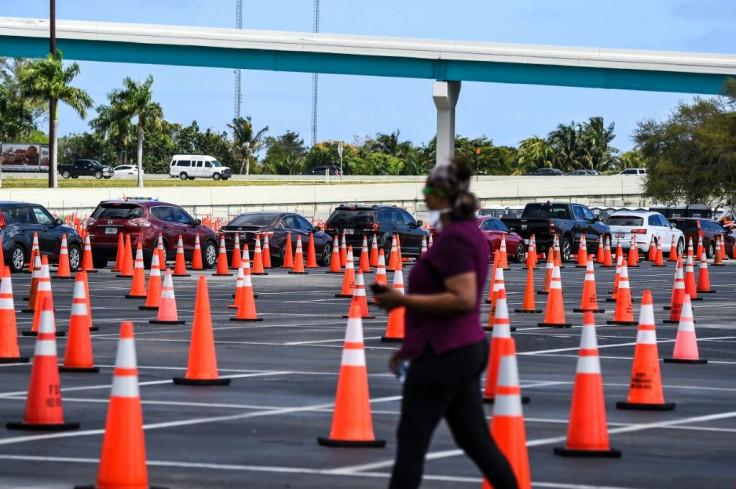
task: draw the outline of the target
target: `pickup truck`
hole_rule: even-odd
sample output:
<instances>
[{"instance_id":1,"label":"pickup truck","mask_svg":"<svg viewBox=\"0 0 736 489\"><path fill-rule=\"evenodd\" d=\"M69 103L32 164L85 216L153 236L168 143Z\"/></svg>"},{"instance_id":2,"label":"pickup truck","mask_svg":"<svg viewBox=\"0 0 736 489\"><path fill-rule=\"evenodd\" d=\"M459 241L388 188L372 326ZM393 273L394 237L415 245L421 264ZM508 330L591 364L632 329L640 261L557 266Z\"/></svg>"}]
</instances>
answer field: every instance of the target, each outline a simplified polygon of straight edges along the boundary
<instances>
[{"instance_id":1,"label":"pickup truck","mask_svg":"<svg viewBox=\"0 0 736 489\"><path fill-rule=\"evenodd\" d=\"M110 166L104 165L95 160L85 159L77 159L70 165L58 165L58 172L64 179L73 178L77 178L80 176L93 176L97 179L105 178L109 179L115 174Z\"/></svg>"},{"instance_id":2,"label":"pickup truck","mask_svg":"<svg viewBox=\"0 0 736 489\"><path fill-rule=\"evenodd\" d=\"M597 247L601 234L604 238L610 238L611 234L610 228L604 224L585 206L580 204L549 201L545 203L530 203L526 205L520 218L515 219L507 218L501 219L505 224L523 238L528 239L533 233L538 250L546 252L552 245L555 233L560 239L561 261L569 261L572 254L577 251L581 235L585 235L587 250L594 252Z\"/></svg>"}]
</instances>

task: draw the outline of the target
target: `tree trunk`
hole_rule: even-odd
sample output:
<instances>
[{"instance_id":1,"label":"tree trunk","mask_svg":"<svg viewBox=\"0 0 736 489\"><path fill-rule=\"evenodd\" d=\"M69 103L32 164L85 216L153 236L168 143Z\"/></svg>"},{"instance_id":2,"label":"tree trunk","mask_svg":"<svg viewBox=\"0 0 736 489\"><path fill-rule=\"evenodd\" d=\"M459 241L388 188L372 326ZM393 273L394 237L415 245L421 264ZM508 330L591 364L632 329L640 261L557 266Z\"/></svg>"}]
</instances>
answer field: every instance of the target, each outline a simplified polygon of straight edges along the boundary
<instances>
[{"instance_id":1,"label":"tree trunk","mask_svg":"<svg viewBox=\"0 0 736 489\"><path fill-rule=\"evenodd\" d=\"M246 170L245 172L246 176L249 175L250 164L250 160L249 157L246 157Z\"/></svg>"},{"instance_id":2,"label":"tree trunk","mask_svg":"<svg viewBox=\"0 0 736 489\"><path fill-rule=\"evenodd\" d=\"M143 128L139 123L138 127L137 132L138 139L137 144L137 169L138 167L137 186L139 187L143 187L142 161L143 155L143 139L144 141L143 132Z\"/></svg>"},{"instance_id":3,"label":"tree trunk","mask_svg":"<svg viewBox=\"0 0 736 489\"><path fill-rule=\"evenodd\" d=\"M58 188L57 173L57 136L58 122L56 118L56 111L57 101L51 98L49 106L50 111L49 140L49 165L48 188Z\"/></svg>"}]
</instances>

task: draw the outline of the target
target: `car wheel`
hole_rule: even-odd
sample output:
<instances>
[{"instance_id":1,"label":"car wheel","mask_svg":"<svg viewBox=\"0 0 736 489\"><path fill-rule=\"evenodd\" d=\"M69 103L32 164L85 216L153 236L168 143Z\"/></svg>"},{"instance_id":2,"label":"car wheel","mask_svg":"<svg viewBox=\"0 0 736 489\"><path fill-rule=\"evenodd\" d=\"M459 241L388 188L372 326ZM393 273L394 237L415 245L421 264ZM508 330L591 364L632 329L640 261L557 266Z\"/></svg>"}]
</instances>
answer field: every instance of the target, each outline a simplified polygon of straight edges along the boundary
<instances>
[{"instance_id":1,"label":"car wheel","mask_svg":"<svg viewBox=\"0 0 736 489\"><path fill-rule=\"evenodd\" d=\"M61 173L63 174L61 174L64 179L69 179L71 176L70 172L67 170L66 170Z\"/></svg>"},{"instance_id":2,"label":"car wheel","mask_svg":"<svg viewBox=\"0 0 736 489\"><path fill-rule=\"evenodd\" d=\"M78 270L81 264L82 253L80 247L76 245L70 245L68 248L68 257L69 261L70 271L75 272ZM94 264L95 268L104 268L102 267L98 267L95 259L93 259Z\"/></svg>"},{"instance_id":3,"label":"car wheel","mask_svg":"<svg viewBox=\"0 0 736 489\"><path fill-rule=\"evenodd\" d=\"M19 242L12 247L10 254L10 263L9 263L11 271L15 273L22 272L25 261L25 248Z\"/></svg>"},{"instance_id":4,"label":"car wheel","mask_svg":"<svg viewBox=\"0 0 736 489\"><path fill-rule=\"evenodd\" d=\"M216 180L216 181L221 179L221 174L219 173L214 173L212 178L214 179L212 180Z\"/></svg>"},{"instance_id":5,"label":"car wheel","mask_svg":"<svg viewBox=\"0 0 736 489\"><path fill-rule=\"evenodd\" d=\"M684 253L685 247L684 242L681 238L681 240L678 240L677 246L676 248L678 256L681 255L685 254Z\"/></svg>"},{"instance_id":6,"label":"car wheel","mask_svg":"<svg viewBox=\"0 0 736 489\"><path fill-rule=\"evenodd\" d=\"M214 267L217 261L218 255L218 249L214 241L208 239L205 243L202 249L203 259L203 267L206 269L210 269Z\"/></svg>"},{"instance_id":7,"label":"car wheel","mask_svg":"<svg viewBox=\"0 0 736 489\"><path fill-rule=\"evenodd\" d=\"M329 267L331 265L332 249L331 245L328 241L324 246L320 264L323 266Z\"/></svg>"},{"instance_id":8,"label":"car wheel","mask_svg":"<svg viewBox=\"0 0 736 489\"><path fill-rule=\"evenodd\" d=\"M713 258L715 255L715 244L713 241L709 241L709 243L706 250L706 254L707 258Z\"/></svg>"},{"instance_id":9,"label":"car wheel","mask_svg":"<svg viewBox=\"0 0 736 489\"><path fill-rule=\"evenodd\" d=\"M181 172L179 176L182 181L183 179L183 181L188 179L188 176L186 172Z\"/></svg>"},{"instance_id":10,"label":"car wheel","mask_svg":"<svg viewBox=\"0 0 736 489\"><path fill-rule=\"evenodd\" d=\"M99 180L100 179L104 176L103 175L101 171L97 171L94 173L94 177Z\"/></svg>"},{"instance_id":11,"label":"car wheel","mask_svg":"<svg viewBox=\"0 0 736 489\"><path fill-rule=\"evenodd\" d=\"M520 241L517 248L514 258L514 260L518 263L522 263L524 262L525 252L526 252L524 242Z\"/></svg>"},{"instance_id":12,"label":"car wheel","mask_svg":"<svg viewBox=\"0 0 736 489\"><path fill-rule=\"evenodd\" d=\"M572 243L569 237L564 237L560 244L561 262L569 262L572 252Z\"/></svg>"}]
</instances>

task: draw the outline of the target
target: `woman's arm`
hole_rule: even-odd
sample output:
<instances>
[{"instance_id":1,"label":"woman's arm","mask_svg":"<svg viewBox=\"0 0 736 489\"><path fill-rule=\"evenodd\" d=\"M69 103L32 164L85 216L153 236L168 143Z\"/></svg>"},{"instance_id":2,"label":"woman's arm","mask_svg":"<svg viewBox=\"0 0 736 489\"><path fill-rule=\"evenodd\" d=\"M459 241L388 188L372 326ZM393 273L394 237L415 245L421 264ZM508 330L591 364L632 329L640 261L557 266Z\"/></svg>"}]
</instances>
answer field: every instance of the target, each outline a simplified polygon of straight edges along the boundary
<instances>
[{"instance_id":1,"label":"woman's arm","mask_svg":"<svg viewBox=\"0 0 736 489\"><path fill-rule=\"evenodd\" d=\"M391 289L386 289L374 295L378 306L389 310L402 306L441 316L470 312L476 307L476 272L467 272L450 277L444 281L446 291L441 293L428 295L414 294L403 295Z\"/></svg>"}]
</instances>

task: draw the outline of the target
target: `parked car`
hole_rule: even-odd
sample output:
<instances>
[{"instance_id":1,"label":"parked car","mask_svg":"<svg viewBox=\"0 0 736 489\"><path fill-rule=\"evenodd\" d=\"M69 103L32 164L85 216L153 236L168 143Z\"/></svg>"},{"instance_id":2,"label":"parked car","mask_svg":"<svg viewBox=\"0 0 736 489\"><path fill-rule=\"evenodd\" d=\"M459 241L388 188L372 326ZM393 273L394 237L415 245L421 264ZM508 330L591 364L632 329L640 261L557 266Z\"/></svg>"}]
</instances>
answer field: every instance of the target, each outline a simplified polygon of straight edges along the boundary
<instances>
[{"instance_id":1,"label":"parked car","mask_svg":"<svg viewBox=\"0 0 736 489\"><path fill-rule=\"evenodd\" d=\"M624 176L635 175L644 175L648 174L646 168L628 168L619 173L618 175Z\"/></svg>"},{"instance_id":2,"label":"parked car","mask_svg":"<svg viewBox=\"0 0 736 489\"><path fill-rule=\"evenodd\" d=\"M734 257L734 246L736 243L736 239L730 230L727 229L718 222L714 220L701 218L671 218L670 220L677 228L683 232L686 241L692 238L694 246L697 246L698 238L699 234L703 236L703 244L708 258L714 257L715 253L715 244L716 238L720 235L724 236L725 251L729 257Z\"/></svg>"},{"instance_id":3,"label":"parked car","mask_svg":"<svg viewBox=\"0 0 736 489\"><path fill-rule=\"evenodd\" d=\"M572 176L597 176L602 175L597 170L587 169L576 169L578 170L573 170L567 173L567 175Z\"/></svg>"},{"instance_id":4,"label":"parked car","mask_svg":"<svg viewBox=\"0 0 736 489\"><path fill-rule=\"evenodd\" d=\"M418 257L421 250L422 237L429 237L429 231L422 229L423 222L417 220L406 210L397 206L381 205L351 205L343 204L334 209L327 221L325 231L331 235L340 235L344 232L346 236L346 243L356 248L362 246L362 240L364 236L368 237L370 245L373 234L377 234L378 246L383 247L386 252L390 253L393 235L397 235L401 246L402 256L411 257Z\"/></svg>"},{"instance_id":5,"label":"parked car","mask_svg":"<svg viewBox=\"0 0 736 489\"><path fill-rule=\"evenodd\" d=\"M201 178L211 178L215 180L228 180L231 176L231 169L223 165L212 156L204 155L174 155L170 163L170 169L169 173L170 177L177 177L183 180L193 180L198 177Z\"/></svg>"},{"instance_id":6,"label":"parked car","mask_svg":"<svg viewBox=\"0 0 736 489\"><path fill-rule=\"evenodd\" d=\"M621 239L622 248L626 250L630 248L631 235L637 235L637 247L643 252L647 252L653 235L656 243L661 240L663 254L669 255L672 239L674 235L678 254L684 252L685 240L683 233L673 225L660 213L648 211L617 211L607 217L606 224L610 227L612 236L612 246L617 245L617 240Z\"/></svg>"},{"instance_id":7,"label":"parked car","mask_svg":"<svg viewBox=\"0 0 736 489\"><path fill-rule=\"evenodd\" d=\"M76 271L80 266L83 243L76 231L70 227L64 226L62 220L54 217L42 206L38 204L19 202L0 202L0 230L5 264L9 266L12 272L19 272L23 270L24 264L30 257L34 233L38 233L39 248L42 254L47 255L51 263L58 263L61 247L62 235L66 233L69 259L71 271Z\"/></svg>"},{"instance_id":8,"label":"parked car","mask_svg":"<svg viewBox=\"0 0 736 489\"><path fill-rule=\"evenodd\" d=\"M216 263L219 251L219 245L216 233L210 228L201 224L200 219L195 219L179 206L175 204L156 201L128 199L106 201L100 202L87 221L87 227L93 252L94 267L103 269L109 260L115 260L117 255L118 235L121 231L130 236L133 249L142 244L145 265L149 268L153 250L157 246L158 233L162 234L168 260L174 260L179 236L182 236L185 259L190 260L193 254L196 236L199 233L203 265L207 269L212 268Z\"/></svg>"},{"instance_id":9,"label":"parked car","mask_svg":"<svg viewBox=\"0 0 736 489\"><path fill-rule=\"evenodd\" d=\"M525 173L525 175L530 176L554 176L565 175L561 170L554 168L541 167L535 170Z\"/></svg>"},{"instance_id":10,"label":"parked car","mask_svg":"<svg viewBox=\"0 0 736 489\"><path fill-rule=\"evenodd\" d=\"M528 203L525 207L520 218L502 218L502 222L512 231L516 232L524 239L528 239L534 234L538 251L546 252L553 245L554 235L558 236L560 243L560 252L562 261L569 261L572 254L577 251L581 236L585 234L586 246L590 249L597 247L601 236L606 238L611 236L611 231L607 225L602 223L599 218L595 217L588 207L580 204L565 202L549 202L543 203Z\"/></svg>"},{"instance_id":11,"label":"parked car","mask_svg":"<svg viewBox=\"0 0 736 489\"><path fill-rule=\"evenodd\" d=\"M487 238L490 251L491 259L493 259L495 252L500 248L502 236L505 237L507 255L515 261L521 263L524 261L524 257L526 250L523 240L518 234L511 232L505 224L498 218L487 216L477 218L476 222Z\"/></svg>"},{"instance_id":12,"label":"parked car","mask_svg":"<svg viewBox=\"0 0 736 489\"><path fill-rule=\"evenodd\" d=\"M139 174L137 165L120 165L113 168L113 177L123 177L136 176L137 178L138 172ZM144 170L141 170L141 174L145 174Z\"/></svg>"},{"instance_id":13,"label":"parked car","mask_svg":"<svg viewBox=\"0 0 736 489\"><path fill-rule=\"evenodd\" d=\"M326 171L330 175L340 176L341 172L339 167L335 166L317 166L303 172L302 171L302 175L325 175Z\"/></svg>"},{"instance_id":14,"label":"parked car","mask_svg":"<svg viewBox=\"0 0 736 489\"><path fill-rule=\"evenodd\" d=\"M229 259L231 259L234 246L235 234L239 235L240 246L248 245L251 258L255 249L255 239L257 234L269 233L269 250L273 264L279 264L283 262L285 253L288 233L291 233L292 245L292 253L296 251L297 237L301 235L303 252L306 260L307 248L310 234L314 235L315 252L318 263L324 266L330 266L332 254L332 238L309 223L307 219L296 213L277 211L244 212L233 219L221 228L220 232L225 236L226 247ZM261 246L263 246L263 237L261 237Z\"/></svg>"},{"instance_id":15,"label":"parked car","mask_svg":"<svg viewBox=\"0 0 736 489\"><path fill-rule=\"evenodd\" d=\"M92 176L98 179L110 179L113 175L113 171L110 166L101 164L101 163L95 160L87 159L77 159L70 165L59 165L57 169L58 173L65 179L72 178L77 178L80 176Z\"/></svg>"}]
</instances>

